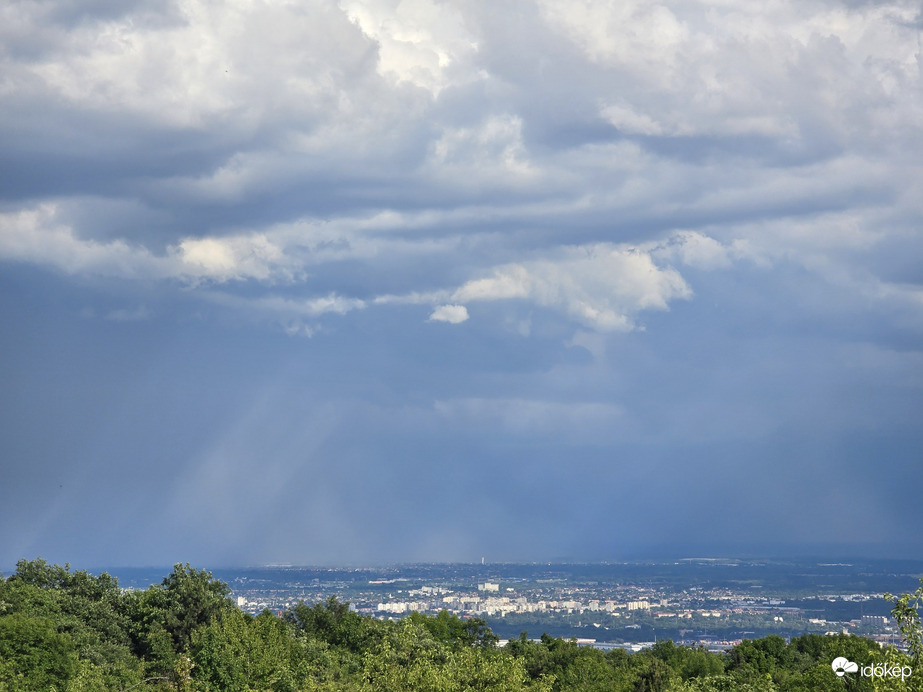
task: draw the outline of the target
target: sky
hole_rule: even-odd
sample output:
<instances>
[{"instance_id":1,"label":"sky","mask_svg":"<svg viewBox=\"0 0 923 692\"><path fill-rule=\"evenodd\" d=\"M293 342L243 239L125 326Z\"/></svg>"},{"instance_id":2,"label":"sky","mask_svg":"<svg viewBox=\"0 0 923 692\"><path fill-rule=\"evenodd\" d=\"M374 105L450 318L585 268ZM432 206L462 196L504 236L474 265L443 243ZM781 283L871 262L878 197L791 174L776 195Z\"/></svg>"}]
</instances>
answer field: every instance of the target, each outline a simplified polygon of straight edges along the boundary
<instances>
[{"instance_id":1,"label":"sky","mask_svg":"<svg viewBox=\"0 0 923 692\"><path fill-rule=\"evenodd\" d=\"M843 0L503 0L119 1L9 0L0 14L0 569L34 557L75 565L347 565L419 561L618 560L647 555L836 554L919 558L923 549L923 69L919 2Z\"/></svg>"}]
</instances>

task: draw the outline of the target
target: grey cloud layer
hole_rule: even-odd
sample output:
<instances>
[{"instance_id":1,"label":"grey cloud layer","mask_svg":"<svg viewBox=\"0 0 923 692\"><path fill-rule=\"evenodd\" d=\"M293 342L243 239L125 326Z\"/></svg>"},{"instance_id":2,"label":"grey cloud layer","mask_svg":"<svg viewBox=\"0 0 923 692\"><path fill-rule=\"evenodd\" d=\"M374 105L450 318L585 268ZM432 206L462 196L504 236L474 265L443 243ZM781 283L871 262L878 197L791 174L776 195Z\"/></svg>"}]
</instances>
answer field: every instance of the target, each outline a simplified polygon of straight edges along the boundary
<instances>
[{"instance_id":1,"label":"grey cloud layer","mask_svg":"<svg viewBox=\"0 0 923 692\"><path fill-rule=\"evenodd\" d=\"M371 265L388 262L394 269L466 246L502 261L487 263L466 251L455 301L528 251L543 250L548 257L541 290L519 290L516 296L543 305L557 303L571 320L611 325L631 318L623 311L548 295L568 292L568 247L602 241L642 242L697 228L702 236L741 248L763 245L762 258L797 255L805 244L836 246L852 242L820 212L834 211L872 251L888 230L868 227L869 207L920 212L910 197L919 168L905 147L919 135L918 9L913 3L770 5L521 2L499 8L469 3L345 2L273 7L139 4L117 15L62 19L45 3L15 2L4 9L4 146L10 178L33 176L29 190L7 199L1 250L5 258L50 264L69 271L209 280L303 281L312 266L347 258ZM93 218L67 219L70 193L134 202L119 228L96 231ZM636 296L648 290L623 267L608 268L621 279L604 290ZM689 295L674 267L661 266L673 285L638 308ZM758 227L766 219L799 227L766 243ZM453 291L434 279L410 290ZM317 296L340 292L339 285L310 288Z\"/></svg>"}]
</instances>

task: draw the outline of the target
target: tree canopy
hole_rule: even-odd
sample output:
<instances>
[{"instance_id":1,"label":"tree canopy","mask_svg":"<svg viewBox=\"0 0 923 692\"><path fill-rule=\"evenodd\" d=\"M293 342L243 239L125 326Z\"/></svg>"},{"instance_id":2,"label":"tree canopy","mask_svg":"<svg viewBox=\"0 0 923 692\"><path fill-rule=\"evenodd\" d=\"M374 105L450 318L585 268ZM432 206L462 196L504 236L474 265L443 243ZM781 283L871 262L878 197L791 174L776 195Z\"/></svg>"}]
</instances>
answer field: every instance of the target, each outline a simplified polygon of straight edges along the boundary
<instances>
[{"instance_id":1,"label":"tree canopy","mask_svg":"<svg viewBox=\"0 0 923 692\"><path fill-rule=\"evenodd\" d=\"M837 656L868 664L907 666L919 663L917 610L923 590L891 599L914 658L861 637L807 634L787 641L777 636L744 641L723 654L661 640L652 648L631 654L619 648L605 652L546 634L534 641L525 632L502 647L484 619L465 619L445 611L434 615L415 613L395 622L358 614L336 598L313 604L301 602L279 615L265 611L256 617L243 612L228 598L229 587L206 571L178 563L162 582L142 591L123 591L109 574L93 575L37 560L18 562L16 573L0 581L0 692L19 690L144 690L247 691L251 690L392 692L397 691L671 692L865 690L922 690L920 669L907 679L836 676L830 664Z\"/></svg>"}]
</instances>

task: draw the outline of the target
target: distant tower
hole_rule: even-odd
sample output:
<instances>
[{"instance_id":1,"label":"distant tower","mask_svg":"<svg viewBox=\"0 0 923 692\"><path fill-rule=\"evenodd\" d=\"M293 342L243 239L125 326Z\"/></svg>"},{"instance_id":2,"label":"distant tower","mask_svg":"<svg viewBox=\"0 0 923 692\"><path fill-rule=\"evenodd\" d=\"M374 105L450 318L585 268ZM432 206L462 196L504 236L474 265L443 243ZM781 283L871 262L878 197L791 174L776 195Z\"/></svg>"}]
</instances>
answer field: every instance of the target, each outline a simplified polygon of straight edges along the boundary
<instances>
[{"instance_id":1,"label":"distant tower","mask_svg":"<svg viewBox=\"0 0 923 692\"><path fill-rule=\"evenodd\" d=\"M481 561L481 565L485 565L485 559L482 555Z\"/></svg>"}]
</instances>

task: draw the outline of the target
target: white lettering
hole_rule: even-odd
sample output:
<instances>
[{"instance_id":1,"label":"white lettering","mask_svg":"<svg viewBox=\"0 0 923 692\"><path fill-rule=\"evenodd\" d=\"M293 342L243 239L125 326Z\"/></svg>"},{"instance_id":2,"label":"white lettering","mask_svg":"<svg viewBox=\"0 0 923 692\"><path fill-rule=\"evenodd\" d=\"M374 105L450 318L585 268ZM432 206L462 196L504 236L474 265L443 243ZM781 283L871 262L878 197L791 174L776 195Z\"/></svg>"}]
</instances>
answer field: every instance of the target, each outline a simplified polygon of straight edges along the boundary
<instances>
[{"instance_id":1,"label":"white lettering","mask_svg":"<svg viewBox=\"0 0 923 692\"><path fill-rule=\"evenodd\" d=\"M913 671L910 666L904 666L890 665L886 663L882 664L870 664L860 667L855 663L843 657L838 657L831 663L833 670L837 676L842 677L847 673L853 673L858 672L862 677L881 678L890 677L894 678L899 677L904 681L911 676Z\"/></svg>"}]
</instances>

